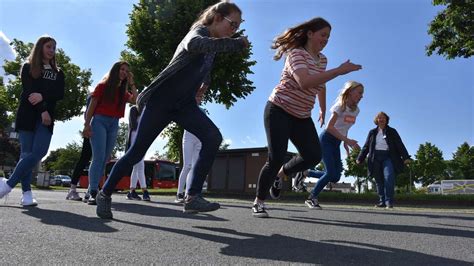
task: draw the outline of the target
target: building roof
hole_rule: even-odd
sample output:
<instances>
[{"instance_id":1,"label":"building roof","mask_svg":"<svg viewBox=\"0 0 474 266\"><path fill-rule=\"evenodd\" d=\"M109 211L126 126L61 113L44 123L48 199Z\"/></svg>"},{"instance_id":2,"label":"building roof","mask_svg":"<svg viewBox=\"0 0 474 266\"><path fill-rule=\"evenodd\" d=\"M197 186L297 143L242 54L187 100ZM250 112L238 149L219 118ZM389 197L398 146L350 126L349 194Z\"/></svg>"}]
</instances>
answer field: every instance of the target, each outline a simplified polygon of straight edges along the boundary
<instances>
[{"instance_id":1,"label":"building roof","mask_svg":"<svg viewBox=\"0 0 474 266\"><path fill-rule=\"evenodd\" d=\"M269 148L265 147L256 147L254 148L248 148L232 149L220 150L219 149L218 154L225 154L242 153L250 153L263 152L267 152ZM286 152L292 155L294 155L297 153L290 152Z\"/></svg>"}]
</instances>

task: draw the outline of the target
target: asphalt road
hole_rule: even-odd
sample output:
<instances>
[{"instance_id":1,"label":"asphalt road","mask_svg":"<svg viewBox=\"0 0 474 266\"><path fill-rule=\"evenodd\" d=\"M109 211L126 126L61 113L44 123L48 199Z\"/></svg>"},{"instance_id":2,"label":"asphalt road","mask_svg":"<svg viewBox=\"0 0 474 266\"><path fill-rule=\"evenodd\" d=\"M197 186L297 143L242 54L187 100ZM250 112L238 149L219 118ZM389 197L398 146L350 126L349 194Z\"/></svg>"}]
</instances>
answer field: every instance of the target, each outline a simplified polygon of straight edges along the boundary
<instances>
[{"instance_id":1,"label":"asphalt road","mask_svg":"<svg viewBox=\"0 0 474 266\"><path fill-rule=\"evenodd\" d=\"M370 207L325 205L323 210L310 210L303 204L285 204L277 202L269 202L271 219L253 219L250 209L251 202L227 199L221 199L222 209L206 214L184 214L180 205L174 204L171 196L152 196L152 202L127 201L124 194L113 195L114 220L109 221L96 218L94 206L64 200L66 191L33 191L40 203L38 207L22 208L19 204L21 193L17 187L9 196L7 203L0 199L0 265L15 264L156 264L312 264L335 265L359 264L368 265L474 265L474 210L405 209L379 210Z\"/></svg>"}]
</instances>

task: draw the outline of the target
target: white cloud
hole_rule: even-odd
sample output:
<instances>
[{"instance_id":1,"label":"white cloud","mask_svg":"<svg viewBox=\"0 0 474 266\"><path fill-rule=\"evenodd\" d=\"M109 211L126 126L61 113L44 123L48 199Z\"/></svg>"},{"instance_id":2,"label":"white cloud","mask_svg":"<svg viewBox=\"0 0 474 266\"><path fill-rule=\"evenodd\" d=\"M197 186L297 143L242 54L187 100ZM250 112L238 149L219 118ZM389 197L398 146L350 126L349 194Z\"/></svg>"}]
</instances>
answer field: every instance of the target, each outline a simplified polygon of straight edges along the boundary
<instances>
[{"instance_id":1,"label":"white cloud","mask_svg":"<svg viewBox=\"0 0 474 266\"><path fill-rule=\"evenodd\" d=\"M10 45L10 41L5 34L1 31L0 32L0 76L4 77L4 81L6 84L9 79L9 77L5 76L5 73L3 67L5 59L6 60L14 60L16 56L16 54L12 47Z\"/></svg>"},{"instance_id":2,"label":"white cloud","mask_svg":"<svg viewBox=\"0 0 474 266\"><path fill-rule=\"evenodd\" d=\"M244 144L251 144L255 145L257 143L256 140L249 136L246 136L244 140L242 140L240 141Z\"/></svg>"}]
</instances>

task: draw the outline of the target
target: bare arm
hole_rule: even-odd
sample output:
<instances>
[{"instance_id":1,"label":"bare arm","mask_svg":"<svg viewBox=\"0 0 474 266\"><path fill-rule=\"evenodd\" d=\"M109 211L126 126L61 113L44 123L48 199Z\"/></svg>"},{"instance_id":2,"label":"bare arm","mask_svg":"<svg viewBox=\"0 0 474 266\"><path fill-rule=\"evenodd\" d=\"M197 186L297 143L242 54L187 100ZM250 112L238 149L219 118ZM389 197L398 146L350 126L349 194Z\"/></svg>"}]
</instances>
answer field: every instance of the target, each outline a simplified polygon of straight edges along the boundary
<instances>
[{"instance_id":1,"label":"bare arm","mask_svg":"<svg viewBox=\"0 0 474 266\"><path fill-rule=\"evenodd\" d=\"M363 67L361 65L353 64L348 60L339 66L339 67L315 74L312 75L308 73L308 69L304 68L302 69L298 69L294 71L294 77L299 86L303 89L307 89L314 88L327 82L337 77L338 76L343 75L349 73L353 71L359 70Z\"/></svg>"},{"instance_id":2,"label":"bare arm","mask_svg":"<svg viewBox=\"0 0 474 266\"><path fill-rule=\"evenodd\" d=\"M323 126L325 123L326 104L326 86L324 86L324 88L319 91L318 96L318 100L320 108L320 111L318 120L320 123L320 127L324 127Z\"/></svg>"},{"instance_id":3,"label":"bare arm","mask_svg":"<svg viewBox=\"0 0 474 266\"><path fill-rule=\"evenodd\" d=\"M88 108L87 109L86 113L84 126L83 133L82 133L84 137L88 138L92 135L90 121L91 123L92 118L98 103L98 99L96 97L92 97L91 101Z\"/></svg>"},{"instance_id":4,"label":"bare arm","mask_svg":"<svg viewBox=\"0 0 474 266\"><path fill-rule=\"evenodd\" d=\"M339 133L335 127L334 126L338 116L337 113L333 112L331 116L330 120L327 127L327 131L329 131L329 133L338 139L342 141L346 144L352 148L359 148L357 141L356 141L345 136Z\"/></svg>"},{"instance_id":5,"label":"bare arm","mask_svg":"<svg viewBox=\"0 0 474 266\"><path fill-rule=\"evenodd\" d=\"M129 86L132 90L131 91L132 97L129 98L127 102L131 103L132 104L136 104L136 100L138 95L138 93L135 82L134 81L134 76L132 72L129 72L127 77L127 81Z\"/></svg>"}]
</instances>

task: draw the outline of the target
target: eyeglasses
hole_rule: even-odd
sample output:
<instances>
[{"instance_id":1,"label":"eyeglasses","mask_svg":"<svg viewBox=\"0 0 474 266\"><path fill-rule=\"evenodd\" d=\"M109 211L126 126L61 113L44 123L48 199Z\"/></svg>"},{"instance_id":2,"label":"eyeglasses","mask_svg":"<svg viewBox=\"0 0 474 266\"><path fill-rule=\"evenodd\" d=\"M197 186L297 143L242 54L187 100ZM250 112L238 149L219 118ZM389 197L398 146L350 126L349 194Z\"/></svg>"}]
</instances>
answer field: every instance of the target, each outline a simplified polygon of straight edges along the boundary
<instances>
[{"instance_id":1,"label":"eyeglasses","mask_svg":"<svg viewBox=\"0 0 474 266\"><path fill-rule=\"evenodd\" d=\"M240 23L238 22L233 21L227 17L224 16L224 19L228 21L231 27L235 30L237 30L242 22L244 22L244 20L241 20Z\"/></svg>"}]
</instances>

